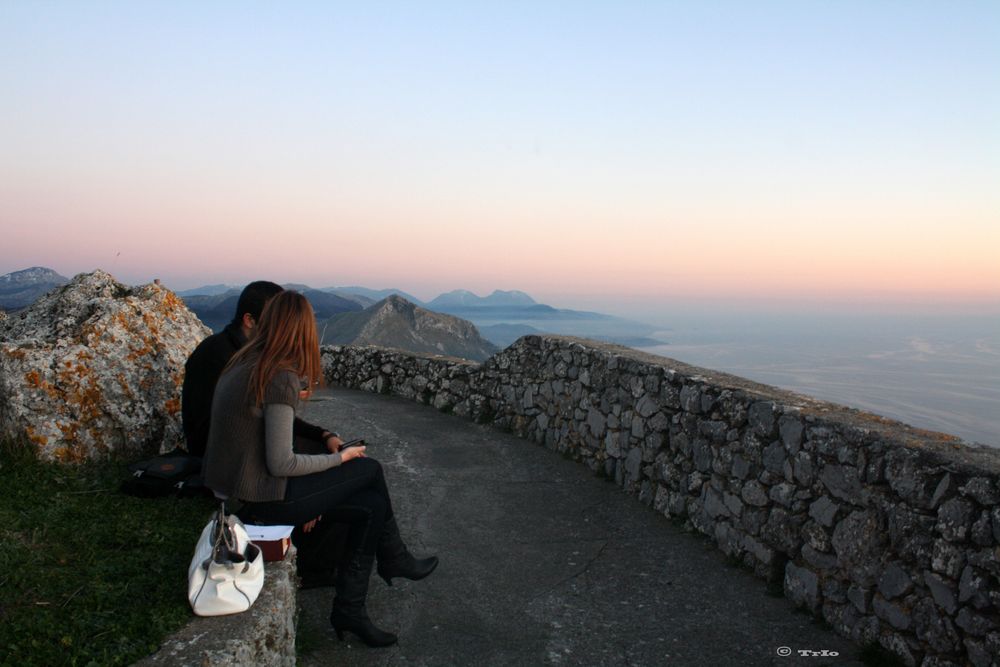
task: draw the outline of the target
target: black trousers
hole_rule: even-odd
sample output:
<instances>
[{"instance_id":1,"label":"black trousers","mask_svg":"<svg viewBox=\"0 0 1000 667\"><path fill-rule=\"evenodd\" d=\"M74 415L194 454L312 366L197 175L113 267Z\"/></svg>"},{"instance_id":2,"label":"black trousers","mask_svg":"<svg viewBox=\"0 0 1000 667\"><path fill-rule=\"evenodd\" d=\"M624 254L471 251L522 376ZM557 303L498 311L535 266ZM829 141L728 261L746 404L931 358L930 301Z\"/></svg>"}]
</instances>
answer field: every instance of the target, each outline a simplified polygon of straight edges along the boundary
<instances>
[{"instance_id":1,"label":"black trousers","mask_svg":"<svg viewBox=\"0 0 1000 667\"><path fill-rule=\"evenodd\" d=\"M238 513L240 519L247 523L262 525L284 524L297 526L321 516L323 522L342 522L349 525L348 554L353 554L360 549L364 554L374 555L386 521L394 516L381 464L377 460L365 457L352 460L320 473L288 478L284 500L277 501L246 503Z\"/></svg>"}]
</instances>

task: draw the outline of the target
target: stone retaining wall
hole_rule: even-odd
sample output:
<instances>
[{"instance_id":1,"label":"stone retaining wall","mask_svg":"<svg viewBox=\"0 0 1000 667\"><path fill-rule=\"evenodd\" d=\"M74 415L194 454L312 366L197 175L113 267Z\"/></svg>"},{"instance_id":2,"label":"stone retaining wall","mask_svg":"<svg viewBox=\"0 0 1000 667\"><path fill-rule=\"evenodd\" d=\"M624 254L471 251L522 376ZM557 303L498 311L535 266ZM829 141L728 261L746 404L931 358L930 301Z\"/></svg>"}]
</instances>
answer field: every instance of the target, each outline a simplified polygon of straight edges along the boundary
<instances>
[{"instance_id":1,"label":"stone retaining wall","mask_svg":"<svg viewBox=\"0 0 1000 667\"><path fill-rule=\"evenodd\" d=\"M265 584L258 598L248 612L216 617L195 617L183 628L166 639L157 652L136 663L137 667L187 666L238 667L294 667L296 660L295 646L298 580L296 574L296 550L292 546L283 561L265 563Z\"/></svg>"},{"instance_id":2,"label":"stone retaining wall","mask_svg":"<svg viewBox=\"0 0 1000 667\"><path fill-rule=\"evenodd\" d=\"M856 641L879 643L911 665L996 665L1000 646L1000 450L969 446L950 436L915 429L891 420L625 348L572 338L527 336L480 365L451 358L421 356L382 348L323 347L324 373L330 383L375 392L399 395L512 432L570 456L617 483L643 503L711 537L722 551L763 577L782 584L787 596Z\"/></svg>"}]
</instances>

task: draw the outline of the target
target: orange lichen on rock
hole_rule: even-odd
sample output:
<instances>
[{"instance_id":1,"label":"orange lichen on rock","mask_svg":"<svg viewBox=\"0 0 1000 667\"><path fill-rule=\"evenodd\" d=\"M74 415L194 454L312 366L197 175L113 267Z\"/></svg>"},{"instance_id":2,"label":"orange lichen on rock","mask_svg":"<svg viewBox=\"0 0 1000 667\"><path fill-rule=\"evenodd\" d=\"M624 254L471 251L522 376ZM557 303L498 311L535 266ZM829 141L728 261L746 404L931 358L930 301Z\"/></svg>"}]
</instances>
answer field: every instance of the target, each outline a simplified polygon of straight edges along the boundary
<instances>
[{"instance_id":1,"label":"orange lichen on rock","mask_svg":"<svg viewBox=\"0 0 1000 667\"><path fill-rule=\"evenodd\" d=\"M166 401L165 406L166 411L171 415L175 415L180 412L181 406L179 398L173 397Z\"/></svg>"},{"instance_id":2,"label":"orange lichen on rock","mask_svg":"<svg viewBox=\"0 0 1000 667\"><path fill-rule=\"evenodd\" d=\"M40 374L37 370L32 370L25 374L25 380L28 386L33 389L38 389L42 387L43 381Z\"/></svg>"},{"instance_id":3,"label":"orange lichen on rock","mask_svg":"<svg viewBox=\"0 0 1000 667\"><path fill-rule=\"evenodd\" d=\"M43 378L41 374L36 369L25 373L25 382L30 389L36 389L45 392L48 397L52 399L60 399L58 390Z\"/></svg>"},{"instance_id":4,"label":"orange lichen on rock","mask_svg":"<svg viewBox=\"0 0 1000 667\"><path fill-rule=\"evenodd\" d=\"M42 448L48 444L48 438L43 435L39 434L29 425L25 429L25 433L29 440Z\"/></svg>"},{"instance_id":5,"label":"orange lichen on rock","mask_svg":"<svg viewBox=\"0 0 1000 667\"><path fill-rule=\"evenodd\" d=\"M188 307L184 303L181 298L177 296L174 292L168 290L164 294L163 300L166 307L170 310L172 315L176 315L178 311L186 311Z\"/></svg>"}]
</instances>

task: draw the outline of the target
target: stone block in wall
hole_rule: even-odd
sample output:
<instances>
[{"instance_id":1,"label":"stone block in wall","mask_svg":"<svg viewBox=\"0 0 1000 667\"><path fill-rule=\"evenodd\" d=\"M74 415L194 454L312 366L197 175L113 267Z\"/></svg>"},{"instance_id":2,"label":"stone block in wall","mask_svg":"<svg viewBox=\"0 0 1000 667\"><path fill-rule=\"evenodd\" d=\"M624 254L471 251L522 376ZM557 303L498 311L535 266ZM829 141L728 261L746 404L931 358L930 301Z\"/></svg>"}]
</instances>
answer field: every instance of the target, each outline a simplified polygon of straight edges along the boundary
<instances>
[{"instance_id":1,"label":"stone block in wall","mask_svg":"<svg viewBox=\"0 0 1000 667\"><path fill-rule=\"evenodd\" d=\"M816 550L810 545L807 544L802 546L801 553L803 560L814 570L827 572L835 570L839 564L836 556Z\"/></svg>"},{"instance_id":2,"label":"stone block in wall","mask_svg":"<svg viewBox=\"0 0 1000 667\"><path fill-rule=\"evenodd\" d=\"M819 580L817 575L807 568L797 566L792 562L788 562L785 567L784 584L785 595L794 602L811 610L816 610L820 605Z\"/></svg>"},{"instance_id":3,"label":"stone block in wall","mask_svg":"<svg viewBox=\"0 0 1000 667\"><path fill-rule=\"evenodd\" d=\"M888 511L888 535L890 545L896 553L906 555L922 567L929 567L932 556L936 518L911 509L903 503L899 503Z\"/></svg>"},{"instance_id":4,"label":"stone block in wall","mask_svg":"<svg viewBox=\"0 0 1000 667\"><path fill-rule=\"evenodd\" d=\"M933 509L942 498L948 486L940 488L943 481L946 486L949 481L945 479L947 472L928 464L919 453L901 448L896 448L885 455L885 479L896 494L911 506L924 509Z\"/></svg>"},{"instance_id":5,"label":"stone block in wall","mask_svg":"<svg viewBox=\"0 0 1000 667\"><path fill-rule=\"evenodd\" d=\"M832 551L832 547L830 535L819 523L814 520L809 520L804 523L801 532L802 538L808 546L817 551L828 553Z\"/></svg>"},{"instance_id":6,"label":"stone block in wall","mask_svg":"<svg viewBox=\"0 0 1000 667\"><path fill-rule=\"evenodd\" d=\"M936 530L947 540L953 542L964 542L971 532L972 519L975 508L970 501L956 497L942 504L938 509L937 515L938 519Z\"/></svg>"},{"instance_id":7,"label":"stone block in wall","mask_svg":"<svg viewBox=\"0 0 1000 667\"><path fill-rule=\"evenodd\" d=\"M782 508L775 507L770 510L767 521L761 529L760 534L761 539L770 546L793 558L798 554L802 544L800 534L803 519L790 513Z\"/></svg>"},{"instance_id":8,"label":"stone block in wall","mask_svg":"<svg viewBox=\"0 0 1000 667\"><path fill-rule=\"evenodd\" d=\"M875 513L869 510L859 510L851 513L836 525L832 539L832 545L842 568L857 584L866 586L874 584L881 570L880 561L886 545L884 528Z\"/></svg>"},{"instance_id":9,"label":"stone block in wall","mask_svg":"<svg viewBox=\"0 0 1000 667\"><path fill-rule=\"evenodd\" d=\"M974 477L958 489L962 495L973 499L982 506L988 507L1000 504L1000 492L997 481L983 477Z\"/></svg>"},{"instance_id":10,"label":"stone block in wall","mask_svg":"<svg viewBox=\"0 0 1000 667\"><path fill-rule=\"evenodd\" d=\"M790 415L783 415L779 420L779 433L780 439L784 447L790 454L795 455L801 447L804 431L804 426L800 418Z\"/></svg>"},{"instance_id":11,"label":"stone block in wall","mask_svg":"<svg viewBox=\"0 0 1000 667\"><path fill-rule=\"evenodd\" d=\"M701 438L697 438L694 442L692 448L692 456L695 467L702 472L710 472L712 468L713 454L712 447L708 440Z\"/></svg>"},{"instance_id":12,"label":"stone block in wall","mask_svg":"<svg viewBox=\"0 0 1000 667\"><path fill-rule=\"evenodd\" d=\"M950 615L955 613L958 607L957 602L957 589L955 583L926 570L923 574L924 582L930 592L935 603L942 609Z\"/></svg>"},{"instance_id":13,"label":"stone block in wall","mask_svg":"<svg viewBox=\"0 0 1000 667\"><path fill-rule=\"evenodd\" d=\"M970 635L978 637L984 637L989 633L999 630L996 621L985 615L969 607L962 607L955 617L955 624Z\"/></svg>"},{"instance_id":14,"label":"stone block in wall","mask_svg":"<svg viewBox=\"0 0 1000 667\"><path fill-rule=\"evenodd\" d=\"M831 527L835 525L837 515L840 508L839 504L835 503L828 496L822 496L809 505L809 515L814 519L822 526Z\"/></svg>"},{"instance_id":15,"label":"stone block in wall","mask_svg":"<svg viewBox=\"0 0 1000 667\"><path fill-rule=\"evenodd\" d=\"M885 631L878 635L878 643L884 648L892 653L907 667L916 667L920 661L920 656L919 652L914 651L903 635L897 632Z\"/></svg>"},{"instance_id":16,"label":"stone block in wall","mask_svg":"<svg viewBox=\"0 0 1000 667\"><path fill-rule=\"evenodd\" d=\"M688 413L697 414L701 412L701 393L698 387L693 384L685 384L680 390L679 395L680 407L683 411Z\"/></svg>"},{"instance_id":17,"label":"stone block in wall","mask_svg":"<svg viewBox=\"0 0 1000 667\"><path fill-rule=\"evenodd\" d=\"M741 497L744 502L755 507L765 507L769 505L769 499L766 491L763 486L754 479L743 486Z\"/></svg>"},{"instance_id":18,"label":"stone block in wall","mask_svg":"<svg viewBox=\"0 0 1000 667\"><path fill-rule=\"evenodd\" d=\"M794 501L795 487L791 484L782 482L771 487L768 493L769 499L774 503L782 506L791 510Z\"/></svg>"},{"instance_id":19,"label":"stone block in wall","mask_svg":"<svg viewBox=\"0 0 1000 667\"><path fill-rule=\"evenodd\" d=\"M973 523L970 534L970 538L973 543L979 546L989 546L995 543L991 523L990 513L984 509Z\"/></svg>"},{"instance_id":20,"label":"stone block in wall","mask_svg":"<svg viewBox=\"0 0 1000 667\"><path fill-rule=\"evenodd\" d=\"M963 570L959 580L959 603L968 603L977 609L984 609L992 606L989 594L989 578L986 573L968 564ZM996 588L995 582L992 588Z\"/></svg>"},{"instance_id":21,"label":"stone block in wall","mask_svg":"<svg viewBox=\"0 0 1000 667\"><path fill-rule=\"evenodd\" d=\"M748 411L748 427L757 435L766 438L773 438L776 434L776 407L774 403L770 401L757 401L752 404Z\"/></svg>"},{"instance_id":22,"label":"stone block in wall","mask_svg":"<svg viewBox=\"0 0 1000 667\"><path fill-rule=\"evenodd\" d=\"M913 589L913 581L911 576L908 571L901 566L897 561L889 564L883 572L879 579L878 586L878 590L885 599L890 600L900 597L909 592Z\"/></svg>"},{"instance_id":23,"label":"stone block in wall","mask_svg":"<svg viewBox=\"0 0 1000 667\"><path fill-rule=\"evenodd\" d=\"M851 602L858 611L863 614L868 614L871 609L871 604L873 592L870 588L851 584L847 590L847 597L849 602Z\"/></svg>"},{"instance_id":24,"label":"stone block in wall","mask_svg":"<svg viewBox=\"0 0 1000 667\"><path fill-rule=\"evenodd\" d=\"M1000 654L1000 638L991 641L975 639L970 637L964 640L964 645L966 649L969 662L975 667L995 667L998 663L996 656Z\"/></svg>"},{"instance_id":25,"label":"stone block in wall","mask_svg":"<svg viewBox=\"0 0 1000 667\"><path fill-rule=\"evenodd\" d=\"M894 628L898 630L906 630L910 628L912 621L907 609L900 603L887 600L878 593L873 597L872 607L876 616L890 624Z\"/></svg>"},{"instance_id":26,"label":"stone block in wall","mask_svg":"<svg viewBox=\"0 0 1000 667\"><path fill-rule=\"evenodd\" d=\"M834 497L852 504L859 506L867 504L864 499L859 475L857 469L853 467L833 464L827 464L822 467L819 473L819 479L830 494Z\"/></svg>"},{"instance_id":27,"label":"stone block in wall","mask_svg":"<svg viewBox=\"0 0 1000 667\"><path fill-rule=\"evenodd\" d=\"M959 547L942 539L935 540L932 550L931 566L934 571L956 580L960 575L966 563L966 555Z\"/></svg>"},{"instance_id":28,"label":"stone block in wall","mask_svg":"<svg viewBox=\"0 0 1000 667\"><path fill-rule=\"evenodd\" d=\"M952 621L946 614L942 614L940 609L930 598L923 598L916 603L911 611L914 631L918 639L924 642L937 652L944 654L955 654L961 649L961 639Z\"/></svg>"},{"instance_id":29,"label":"stone block in wall","mask_svg":"<svg viewBox=\"0 0 1000 667\"><path fill-rule=\"evenodd\" d=\"M859 615L853 606L849 604L840 604L831 602L824 597L824 601L822 605L822 613L823 619L833 627L835 631L843 636L850 636L859 619Z\"/></svg>"},{"instance_id":30,"label":"stone block in wall","mask_svg":"<svg viewBox=\"0 0 1000 667\"><path fill-rule=\"evenodd\" d=\"M625 459L624 466L627 483L632 483L637 481L641 478L642 456L642 452L640 448L632 448Z\"/></svg>"},{"instance_id":31,"label":"stone block in wall","mask_svg":"<svg viewBox=\"0 0 1000 667\"><path fill-rule=\"evenodd\" d=\"M765 469L776 474L783 474L784 466L786 460L787 454L784 447L780 441L774 441L763 449L762 457L763 463Z\"/></svg>"}]
</instances>

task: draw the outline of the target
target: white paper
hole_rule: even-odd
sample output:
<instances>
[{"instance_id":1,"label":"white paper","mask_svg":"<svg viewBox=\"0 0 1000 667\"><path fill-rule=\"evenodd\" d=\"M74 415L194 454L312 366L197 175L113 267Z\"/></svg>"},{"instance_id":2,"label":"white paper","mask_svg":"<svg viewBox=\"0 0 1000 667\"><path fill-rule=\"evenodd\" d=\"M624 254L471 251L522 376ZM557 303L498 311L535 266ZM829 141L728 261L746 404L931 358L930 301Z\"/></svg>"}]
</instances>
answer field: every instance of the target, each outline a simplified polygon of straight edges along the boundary
<instances>
[{"instance_id":1,"label":"white paper","mask_svg":"<svg viewBox=\"0 0 1000 667\"><path fill-rule=\"evenodd\" d=\"M251 541L273 541L282 539L290 536L295 526L287 525L258 525L244 524Z\"/></svg>"}]
</instances>

